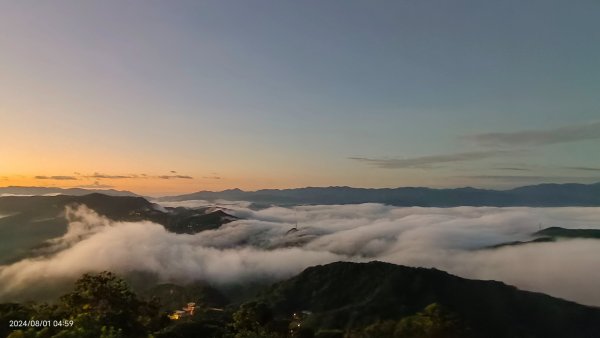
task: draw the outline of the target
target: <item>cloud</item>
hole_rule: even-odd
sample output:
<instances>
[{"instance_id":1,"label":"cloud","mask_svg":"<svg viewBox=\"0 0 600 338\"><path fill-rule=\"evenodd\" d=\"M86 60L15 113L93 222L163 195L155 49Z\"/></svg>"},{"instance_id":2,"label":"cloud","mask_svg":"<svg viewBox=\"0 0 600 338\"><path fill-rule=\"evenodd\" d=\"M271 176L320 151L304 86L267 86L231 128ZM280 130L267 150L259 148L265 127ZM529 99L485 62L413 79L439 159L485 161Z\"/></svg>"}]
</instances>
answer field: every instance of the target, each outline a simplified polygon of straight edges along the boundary
<instances>
[{"instance_id":1,"label":"cloud","mask_svg":"<svg viewBox=\"0 0 600 338\"><path fill-rule=\"evenodd\" d=\"M435 164L443 163L473 161L496 157L514 154L516 152L510 151L493 150L495 151L482 151L466 152L442 155L437 155L417 157L402 159L377 159L361 157L350 157L350 159L366 163L379 168L391 169L408 168L425 168Z\"/></svg>"},{"instance_id":2,"label":"cloud","mask_svg":"<svg viewBox=\"0 0 600 338\"><path fill-rule=\"evenodd\" d=\"M33 178L40 180L77 180L77 178L73 176L60 176L62 175L56 176L43 176L39 175L41 176L36 176Z\"/></svg>"},{"instance_id":3,"label":"cloud","mask_svg":"<svg viewBox=\"0 0 600 338\"><path fill-rule=\"evenodd\" d=\"M531 169L518 167L497 167L493 169L499 170L516 171L531 171Z\"/></svg>"},{"instance_id":4,"label":"cloud","mask_svg":"<svg viewBox=\"0 0 600 338\"><path fill-rule=\"evenodd\" d=\"M84 176L87 178L110 179L124 179L139 178L139 176L137 175L110 175L96 172L92 175Z\"/></svg>"},{"instance_id":5,"label":"cloud","mask_svg":"<svg viewBox=\"0 0 600 338\"><path fill-rule=\"evenodd\" d=\"M216 284L238 283L258 279L277 280L291 276L312 265L342 260L351 261L379 260L411 266L435 267L468 278L500 280L527 290L537 291L587 304L600 305L600 293L596 292L600 279L600 240L573 240L508 247L492 250L478 250L483 247L510 241L529 240L541 223L544 227L557 226L573 228L600 228L600 208L522 208L467 207L447 208L394 207L378 204L300 206L293 208L273 207L255 211L242 203L229 206L229 212L245 219L232 222L217 229L193 235L181 235L167 232L162 226L149 222L112 222L83 207L67 210L69 228L65 235L50 241L43 256L26 259L0 267L0 300L22 299L35 290L44 290L55 281L73 280L84 272L110 270L120 273L144 271L156 274L160 281L173 281L180 283L195 279L204 279ZM297 223L299 231L292 234L285 233Z\"/></svg>"},{"instance_id":6,"label":"cloud","mask_svg":"<svg viewBox=\"0 0 600 338\"><path fill-rule=\"evenodd\" d=\"M527 130L515 132L502 132L482 133L464 136L464 138L477 144L488 147L514 147L533 146L590 140L600 139L600 121L579 125L567 126L553 129L539 130Z\"/></svg>"},{"instance_id":7,"label":"cloud","mask_svg":"<svg viewBox=\"0 0 600 338\"><path fill-rule=\"evenodd\" d=\"M193 177L186 175L165 175L151 176L144 174L114 175L105 174L96 172L92 175L82 176L86 178L97 179L193 179ZM172 173L177 173L174 171L169 171Z\"/></svg>"},{"instance_id":8,"label":"cloud","mask_svg":"<svg viewBox=\"0 0 600 338\"><path fill-rule=\"evenodd\" d=\"M203 176L204 179L214 179L216 180L223 179L219 176Z\"/></svg>"},{"instance_id":9,"label":"cloud","mask_svg":"<svg viewBox=\"0 0 600 338\"><path fill-rule=\"evenodd\" d=\"M157 178L162 179L193 179L193 177L185 175L160 175L162 176L157 176Z\"/></svg>"},{"instance_id":10,"label":"cloud","mask_svg":"<svg viewBox=\"0 0 600 338\"><path fill-rule=\"evenodd\" d=\"M586 171L600 171L600 168L598 167L565 167L563 168L573 170Z\"/></svg>"}]
</instances>

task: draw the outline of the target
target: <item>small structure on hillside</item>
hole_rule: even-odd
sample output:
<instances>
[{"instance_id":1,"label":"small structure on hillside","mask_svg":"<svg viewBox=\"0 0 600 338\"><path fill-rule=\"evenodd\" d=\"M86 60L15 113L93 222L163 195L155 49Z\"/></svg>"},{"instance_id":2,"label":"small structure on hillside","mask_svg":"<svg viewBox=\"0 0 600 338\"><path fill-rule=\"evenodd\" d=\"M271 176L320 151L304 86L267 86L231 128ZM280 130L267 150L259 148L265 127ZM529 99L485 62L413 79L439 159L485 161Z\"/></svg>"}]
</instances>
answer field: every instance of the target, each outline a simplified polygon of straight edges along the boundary
<instances>
[{"instance_id":1,"label":"small structure on hillside","mask_svg":"<svg viewBox=\"0 0 600 338\"><path fill-rule=\"evenodd\" d=\"M305 320L312 315L311 311L302 310L304 311L294 312L292 315L292 320L288 326L290 335L293 337L296 336L301 327L302 327Z\"/></svg>"},{"instance_id":2,"label":"small structure on hillside","mask_svg":"<svg viewBox=\"0 0 600 338\"><path fill-rule=\"evenodd\" d=\"M196 302L188 302L186 306L181 309L183 310L177 310L168 315L168 317L172 320L178 320L185 317L193 316L195 311L196 306Z\"/></svg>"}]
</instances>

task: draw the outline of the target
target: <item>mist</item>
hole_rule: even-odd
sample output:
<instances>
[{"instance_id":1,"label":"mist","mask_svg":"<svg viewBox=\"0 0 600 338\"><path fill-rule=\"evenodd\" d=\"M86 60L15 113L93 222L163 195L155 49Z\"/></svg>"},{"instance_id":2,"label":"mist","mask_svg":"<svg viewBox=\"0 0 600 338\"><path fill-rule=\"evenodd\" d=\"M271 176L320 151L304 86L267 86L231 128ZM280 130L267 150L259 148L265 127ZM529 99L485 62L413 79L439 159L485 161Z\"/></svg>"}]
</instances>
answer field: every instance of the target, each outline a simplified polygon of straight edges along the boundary
<instances>
[{"instance_id":1,"label":"mist","mask_svg":"<svg viewBox=\"0 0 600 338\"><path fill-rule=\"evenodd\" d=\"M590 305L600 305L600 292L597 287L600 282L600 240L575 239L489 249L485 247L506 242L531 239L531 234L541 228L556 226L568 228L600 228L600 208L518 208L468 207L446 208L395 207L378 204L298 206L293 208L273 207L253 211L247 202L227 203L227 212L243 219L226 224L217 229L190 235L169 233L161 225L150 222L114 222L100 216L84 206L67 209L68 229L64 235L48 242L38 256L0 267L0 301L27 299L36 288L40 290L54 281L74 280L85 272L108 270L123 274L142 271L155 274L159 281L181 283L201 279L219 285L258 280L276 281L292 276L309 266L343 260L357 262L376 260L411 266L433 267L467 278L499 280L526 290L536 291ZM190 207L207 206L205 201L170 202L168 206L183 205ZM297 231L289 231L297 226Z\"/></svg>"}]
</instances>

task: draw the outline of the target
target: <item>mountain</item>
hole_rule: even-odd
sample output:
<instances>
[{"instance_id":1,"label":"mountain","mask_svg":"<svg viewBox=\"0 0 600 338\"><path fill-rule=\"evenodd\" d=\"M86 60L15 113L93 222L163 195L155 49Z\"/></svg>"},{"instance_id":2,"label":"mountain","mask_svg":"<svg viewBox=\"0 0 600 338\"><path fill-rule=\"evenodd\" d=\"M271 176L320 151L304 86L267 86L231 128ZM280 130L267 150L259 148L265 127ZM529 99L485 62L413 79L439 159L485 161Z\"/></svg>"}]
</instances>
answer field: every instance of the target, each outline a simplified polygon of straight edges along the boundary
<instances>
[{"instance_id":1,"label":"mountain","mask_svg":"<svg viewBox=\"0 0 600 338\"><path fill-rule=\"evenodd\" d=\"M177 233L193 233L216 228L237 218L218 209L202 208L163 208L141 197L119 196L112 196L96 193L80 196L59 195L55 196L8 196L0 197L0 258L0 265L23 257L29 254L31 249L41 244L48 239L58 237L65 233L68 225L64 212L66 207L70 205L85 205L99 214L116 221L136 221L149 220L163 225L167 230Z\"/></svg>"},{"instance_id":2,"label":"mountain","mask_svg":"<svg viewBox=\"0 0 600 338\"><path fill-rule=\"evenodd\" d=\"M600 229L569 229L558 227L549 227L536 232L531 235L534 239L523 241L515 241L493 245L483 249L493 249L507 246L526 245L524 244L541 243L554 242L558 239L600 239Z\"/></svg>"},{"instance_id":3,"label":"mountain","mask_svg":"<svg viewBox=\"0 0 600 338\"><path fill-rule=\"evenodd\" d=\"M558 227L550 227L537 232L533 234L536 236L556 237L569 238L585 238L600 239L600 229L569 229Z\"/></svg>"},{"instance_id":4,"label":"mountain","mask_svg":"<svg viewBox=\"0 0 600 338\"><path fill-rule=\"evenodd\" d=\"M309 314L304 323L314 330L346 330L364 327L377 322L412 316L433 304L441 306L457 316L472 332L474 337L600 337L600 309L582 305L538 293L523 291L500 282L464 279L435 269L415 268L379 262L361 263L337 262L326 265L311 267L291 279L275 284L253 301L267 305L274 317L289 317L294 313L303 312Z\"/></svg>"},{"instance_id":5,"label":"mountain","mask_svg":"<svg viewBox=\"0 0 600 338\"><path fill-rule=\"evenodd\" d=\"M312 187L293 189L267 189L249 192L236 189L226 190L219 192L202 191L190 194L166 197L158 199L164 201L202 200L228 200L247 201L255 203L268 205L327 204L380 203L397 206L445 207L464 206L495 206L499 207L516 206L545 207L574 206L600 206L600 183L593 184L545 184L526 186L508 190L496 190L478 189L469 187L452 189L436 189L419 187L387 188L378 189L343 187Z\"/></svg>"},{"instance_id":6,"label":"mountain","mask_svg":"<svg viewBox=\"0 0 600 338\"><path fill-rule=\"evenodd\" d=\"M99 193L112 196L131 196L138 197L140 196L132 192L109 189L96 189L74 188L37 187L13 186L6 187L0 187L0 197L12 195L22 196L41 195L54 195L58 194L74 196L80 196L95 193Z\"/></svg>"}]
</instances>

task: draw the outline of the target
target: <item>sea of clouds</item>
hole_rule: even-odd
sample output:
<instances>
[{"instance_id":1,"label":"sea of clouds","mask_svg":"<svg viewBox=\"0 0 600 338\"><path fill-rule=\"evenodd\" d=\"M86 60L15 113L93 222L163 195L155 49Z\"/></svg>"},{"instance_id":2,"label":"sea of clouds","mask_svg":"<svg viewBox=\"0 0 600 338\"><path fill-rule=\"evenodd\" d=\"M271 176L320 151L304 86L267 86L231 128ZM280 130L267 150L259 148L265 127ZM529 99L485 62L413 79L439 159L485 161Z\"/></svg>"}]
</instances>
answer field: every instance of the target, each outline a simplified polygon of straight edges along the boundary
<instances>
[{"instance_id":1,"label":"sea of clouds","mask_svg":"<svg viewBox=\"0 0 600 338\"><path fill-rule=\"evenodd\" d=\"M226 204L226 212L241 218L216 229L192 235L170 233L158 224L147 222L114 222L100 216L84 206L67 210L68 230L62 237L51 240L38 256L0 267L0 301L19 300L32 295L31 290L42 289L52 284L75 279L85 272L108 270L123 274L131 272L149 272L157 275L159 280L180 283L201 279L217 284L238 283L256 279L280 280L294 275L309 266L343 260L359 262L377 260L411 266L434 267L467 278L499 280L526 290L537 291L585 304L600 305L600 240L575 239L489 249L484 248L500 243L531 239L531 234L542 228L553 226L569 228L600 228L600 208L524 208L468 207L446 208L396 207L377 204L274 207L258 210L251 209L248 202ZM188 207L207 206L205 201L186 201L179 203L165 203L164 206L184 205Z\"/></svg>"}]
</instances>

